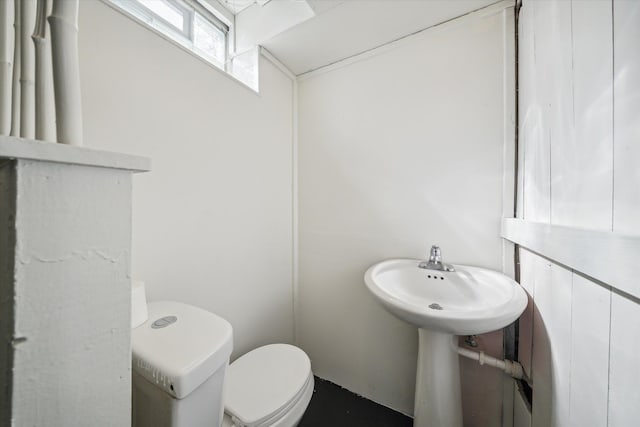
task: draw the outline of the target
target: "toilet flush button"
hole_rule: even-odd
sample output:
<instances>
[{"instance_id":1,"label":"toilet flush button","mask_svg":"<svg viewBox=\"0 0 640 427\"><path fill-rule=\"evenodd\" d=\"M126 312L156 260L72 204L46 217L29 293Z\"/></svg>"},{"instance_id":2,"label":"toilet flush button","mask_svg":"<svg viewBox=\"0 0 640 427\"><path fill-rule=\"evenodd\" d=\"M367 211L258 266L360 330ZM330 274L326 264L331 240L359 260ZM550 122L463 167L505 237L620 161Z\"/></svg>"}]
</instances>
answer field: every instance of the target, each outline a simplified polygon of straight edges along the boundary
<instances>
[{"instance_id":1,"label":"toilet flush button","mask_svg":"<svg viewBox=\"0 0 640 427\"><path fill-rule=\"evenodd\" d=\"M158 329L166 327L176 322L178 317L174 316L166 316L159 319L158 319L152 323L151 328L156 329Z\"/></svg>"}]
</instances>

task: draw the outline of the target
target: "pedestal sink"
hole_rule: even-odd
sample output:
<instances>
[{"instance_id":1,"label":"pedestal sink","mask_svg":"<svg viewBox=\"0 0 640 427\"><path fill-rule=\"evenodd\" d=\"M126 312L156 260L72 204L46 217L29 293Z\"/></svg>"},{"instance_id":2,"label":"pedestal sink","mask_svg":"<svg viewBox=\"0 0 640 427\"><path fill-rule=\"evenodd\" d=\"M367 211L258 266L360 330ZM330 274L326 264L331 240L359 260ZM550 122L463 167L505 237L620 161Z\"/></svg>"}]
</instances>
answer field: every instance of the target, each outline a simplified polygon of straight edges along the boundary
<instances>
[{"instance_id":1,"label":"pedestal sink","mask_svg":"<svg viewBox=\"0 0 640 427\"><path fill-rule=\"evenodd\" d=\"M459 367L456 336L480 334L500 329L515 321L523 312L527 304L526 294L518 284L503 274L487 269L462 265L454 265L455 271L441 271L419 268L420 260L410 259L393 259L380 262L369 268L365 274L365 283L373 295L388 311L405 321L419 327L419 348L415 398L414 427L462 427L462 416Z\"/></svg>"}]
</instances>

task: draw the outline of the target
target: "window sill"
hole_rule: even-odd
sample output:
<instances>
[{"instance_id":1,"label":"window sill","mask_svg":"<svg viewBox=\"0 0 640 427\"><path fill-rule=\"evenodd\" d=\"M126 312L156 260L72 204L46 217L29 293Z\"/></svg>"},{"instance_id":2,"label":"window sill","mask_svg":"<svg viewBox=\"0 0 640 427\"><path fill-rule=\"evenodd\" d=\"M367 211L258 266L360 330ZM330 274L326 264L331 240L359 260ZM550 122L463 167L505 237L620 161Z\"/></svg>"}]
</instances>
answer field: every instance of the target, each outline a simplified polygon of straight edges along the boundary
<instances>
[{"instance_id":1,"label":"window sill","mask_svg":"<svg viewBox=\"0 0 640 427\"><path fill-rule=\"evenodd\" d=\"M133 21L139 25L144 29L151 32L191 55L231 80L254 93L259 95L259 84L257 83L255 88L238 78L233 74L225 70L216 62L212 61L207 58L200 55L195 51L179 41L171 37L159 30L150 26L146 23L131 13L121 8L109 0L101 0L101 2L117 12ZM259 47L255 47L254 51L248 51L242 55L256 54L255 65L256 82L258 79L259 73L258 66L258 51Z\"/></svg>"}]
</instances>

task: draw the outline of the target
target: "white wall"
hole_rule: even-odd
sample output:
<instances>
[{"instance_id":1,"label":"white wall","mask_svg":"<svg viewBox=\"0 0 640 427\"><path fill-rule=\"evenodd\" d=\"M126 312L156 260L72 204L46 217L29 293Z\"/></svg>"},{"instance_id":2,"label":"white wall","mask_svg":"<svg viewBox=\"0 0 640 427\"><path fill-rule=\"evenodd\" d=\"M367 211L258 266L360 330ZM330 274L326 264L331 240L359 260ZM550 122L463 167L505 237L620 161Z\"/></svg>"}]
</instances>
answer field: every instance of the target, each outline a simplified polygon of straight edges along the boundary
<instances>
[{"instance_id":1,"label":"white wall","mask_svg":"<svg viewBox=\"0 0 640 427\"><path fill-rule=\"evenodd\" d=\"M526 0L520 13L520 160L520 219L591 230L601 230L636 235L640 234L638 187L640 183L640 126L637 116L640 106L640 53L637 48L640 37L640 2L624 0L601 0L545 1ZM545 426L634 426L640 416L637 359L640 348L640 306L637 298L615 291L609 286L526 250L521 250L522 283L533 302L521 321L520 358L532 380L533 392L532 421L520 416L521 425Z\"/></svg>"},{"instance_id":2,"label":"white wall","mask_svg":"<svg viewBox=\"0 0 640 427\"><path fill-rule=\"evenodd\" d=\"M368 54L307 75L299 83L299 286L298 343L309 353L316 373L372 400L411 415L413 407L417 338L417 329L393 317L375 302L364 286L363 275L368 266L386 258L403 257L424 258L431 244L441 244L445 261L501 269L501 243L498 230L502 211L503 140L505 36L504 26L510 15L497 7L444 24ZM495 425L500 422L501 377L499 373L475 376L493 384L464 384L466 425ZM501 339L486 340L498 343L487 350L501 357Z\"/></svg>"},{"instance_id":3,"label":"white wall","mask_svg":"<svg viewBox=\"0 0 640 427\"><path fill-rule=\"evenodd\" d=\"M293 89L291 80L265 59L260 62L260 95L256 94L214 68L99 1L81 1L80 14L80 61L82 81L85 139L87 146L150 156L153 162L153 171L134 180L133 277L146 281L148 299L171 299L197 305L227 318L234 327L234 356L262 344L277 341L289 342L293 340L292 283L292 103Z\"/></svg>"},{"instance_id":4,"label":"white wall","mask_svg":"<svg viewBox=\"0 0 640 427\"><path fill-rule=\"evenodd\" d=\"M108 165L108 156L93 153L90 157L77 148L72 151L68 146L50 144L51 149L43 150L42 144L22 139L0 137L0 176L3 198L0 215L3 219L3 257L2 308L0 318L3 328L1 351L3 384L0 394L0 424L8 426L46 425L67 426L90 425L125 427L130 426L131 350L130 312L131 298L129 285L131 245L131 171L117 169ZM124 156L116 159L115 164L131 163ZM23 147L10 154L12 147Z\"/></svg>"}]
</instances>

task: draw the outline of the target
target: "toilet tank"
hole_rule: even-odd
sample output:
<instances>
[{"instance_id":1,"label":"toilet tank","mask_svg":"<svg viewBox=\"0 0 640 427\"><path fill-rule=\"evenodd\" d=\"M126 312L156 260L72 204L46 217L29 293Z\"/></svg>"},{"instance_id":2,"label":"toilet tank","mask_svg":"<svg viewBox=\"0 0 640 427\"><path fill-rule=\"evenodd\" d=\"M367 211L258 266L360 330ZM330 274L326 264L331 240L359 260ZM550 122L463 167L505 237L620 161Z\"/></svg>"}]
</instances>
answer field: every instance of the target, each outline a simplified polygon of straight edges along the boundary
<instances>
[{"instance_id":1,"label":"toilet tank","mask_svg":"<svg viewBox=\"0 0 640 427\"><path fill-rule=\"evenodd\" d=\"M222 393L225 372L232 349L232 327L227 321L202 309L178 302L161 301L148 303L148 321L132 330L133 407L132 423L136 427L216 426L220 425L224 410Z\"/></svg>"}]
</instances>

